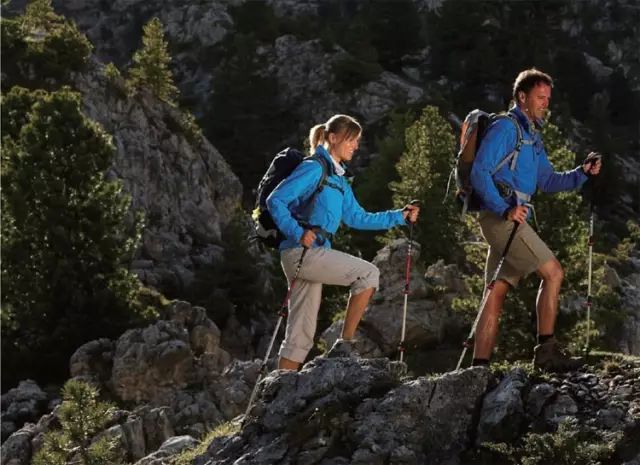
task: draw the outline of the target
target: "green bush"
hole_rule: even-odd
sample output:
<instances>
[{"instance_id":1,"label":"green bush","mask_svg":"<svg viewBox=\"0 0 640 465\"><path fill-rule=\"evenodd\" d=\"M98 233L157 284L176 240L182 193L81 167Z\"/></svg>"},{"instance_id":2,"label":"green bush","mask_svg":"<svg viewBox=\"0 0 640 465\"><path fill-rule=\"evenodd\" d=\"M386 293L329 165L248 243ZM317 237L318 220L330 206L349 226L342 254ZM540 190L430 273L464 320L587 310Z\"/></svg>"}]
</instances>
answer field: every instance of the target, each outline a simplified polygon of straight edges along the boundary
<instances>
[{"instance_id":1,"label":"green bush","mask_svg":"<svg viewBox=\"0 0 640 465\"><path fill-rule=\"evenodd\" d=\"M105 429L112 420L116 408L109 403L98 401L98 390L89 384L76 380L70 380L65 385L62 392L63 400L58 412L62 430L55 430L47 432L44 436L44 443L42 447L35 455L33 459L33 465L65 465L71 462L80 465L117 465L122 463L122 452L118 447L117 440L105 436L99 439L94 440L96 434Z\"/></svg>"},{"instance_id":2,"label":"green bush","mask_svg":"<svg viewBox=\"0 0 640 465\"><path fill-rule=\"evenodd\" d=\"M498 460L515 465L601 465L614 457L616 446L621 437L620 433L607 436L603 433L598 433L586 430L572 422L566 421L560 424L556 432L550 433L529 433L522 438L519 444L515 445L500 443L486 443L482 446L497 456ZM496 463L495 458L488 463Z\"/></svg>"}]
</instances>

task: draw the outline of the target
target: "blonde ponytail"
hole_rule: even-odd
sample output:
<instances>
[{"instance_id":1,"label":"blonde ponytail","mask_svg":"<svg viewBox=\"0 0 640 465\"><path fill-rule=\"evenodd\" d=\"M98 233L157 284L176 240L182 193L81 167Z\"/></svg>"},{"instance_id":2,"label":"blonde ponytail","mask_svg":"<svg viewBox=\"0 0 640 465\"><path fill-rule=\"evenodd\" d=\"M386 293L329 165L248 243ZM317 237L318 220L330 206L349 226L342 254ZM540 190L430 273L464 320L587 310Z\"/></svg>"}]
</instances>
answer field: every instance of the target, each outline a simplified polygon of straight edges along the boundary
<instances>
[{"instance_id":1,"label":"blonde ponytail","mask_svg":"<svg viewBox=\"0 0 640 465\"><path fill-rule=\"evenodd\" d=\"M326 126L323 124L319 124L311 128L309 135L309 146L310 154L314 154L317 146L325 143L325 138Z\"/></svg>"}]
</instances>

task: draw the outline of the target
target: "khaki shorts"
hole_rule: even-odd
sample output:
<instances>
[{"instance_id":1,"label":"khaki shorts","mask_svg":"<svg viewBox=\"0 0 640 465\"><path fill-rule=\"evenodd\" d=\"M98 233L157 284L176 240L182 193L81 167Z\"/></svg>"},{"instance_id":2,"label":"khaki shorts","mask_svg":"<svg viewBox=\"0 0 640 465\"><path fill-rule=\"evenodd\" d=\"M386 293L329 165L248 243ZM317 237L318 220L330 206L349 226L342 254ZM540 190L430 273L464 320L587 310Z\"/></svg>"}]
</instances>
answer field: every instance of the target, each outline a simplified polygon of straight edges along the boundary
<instances>
[{"instance_id":1,"label":"khaki shorts","mask_svg":"<svg viewBox=\"0 0 640 465\"><path fill-rule=\"evenodd\" d=\"M497 279L504 280L515 288L521 278L536 270L548 261L556 257L528 223L520 224ZM489 244L489 248L485 270L485 286L490 282L494 274L514 225L512 221L507 221L488 211L481 211L479 215L479 221L482 233L485 239Z\"/></svg>"},{"instance_id":2,"label":"khaki shorts","mask_svg":"<svg viewBox=\"0 0 640 465\"><path fill-rule=\"evenodd\" d=\"M313 345L316 328L318 311L320 307L323 284L345 286L349 286L351 295L356 295L370 288L378 289L379 281L379 269L371 263L359 258L333 249L319 247L308 250L303 260L298 278L293 286L289 302L289 311L284 339L279 350L279 355L295 362L303 363ZM303 248L294 248L281 251L281 263L289 283L292 282Z\"/></svg>"}]
</instances>

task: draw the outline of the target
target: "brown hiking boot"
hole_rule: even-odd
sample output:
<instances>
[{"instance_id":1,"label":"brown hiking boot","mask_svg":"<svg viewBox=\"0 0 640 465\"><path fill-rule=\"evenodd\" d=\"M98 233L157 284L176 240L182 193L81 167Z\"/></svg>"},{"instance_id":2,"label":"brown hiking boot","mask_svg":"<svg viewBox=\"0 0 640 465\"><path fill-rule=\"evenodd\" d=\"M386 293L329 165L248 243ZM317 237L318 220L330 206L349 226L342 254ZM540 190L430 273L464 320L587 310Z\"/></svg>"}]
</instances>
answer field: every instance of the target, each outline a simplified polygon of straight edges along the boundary
<instances>
[{"instance_id":1,"label":"brown hiking boot","mask_svg":"<svg viewBox=\"0 0 640 465\"><path fill-rule=\"evenodd\" d=\"M533 362L535 367L545 371L554 372L562 372L575 370L581 367L584 363L584 359L580 357L571 357L567 355L560 349L558 341L554 338L534 346L534 358Z\"/></svg>"}]
</instances>

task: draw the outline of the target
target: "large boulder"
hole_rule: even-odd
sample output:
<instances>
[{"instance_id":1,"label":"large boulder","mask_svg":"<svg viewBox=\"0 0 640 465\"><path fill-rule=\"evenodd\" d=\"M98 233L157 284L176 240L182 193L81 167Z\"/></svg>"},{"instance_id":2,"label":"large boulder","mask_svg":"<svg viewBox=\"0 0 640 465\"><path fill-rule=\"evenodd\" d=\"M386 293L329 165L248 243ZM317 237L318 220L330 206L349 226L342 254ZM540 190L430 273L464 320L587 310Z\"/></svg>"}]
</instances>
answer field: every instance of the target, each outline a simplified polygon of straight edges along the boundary
<instances>
[{"instance_id":1,"label":"large boulder","mask_svg":"<svg viewBox=\"0 0 640 465\"><path fill-rule=\"evenodd\" d=\"M26 380L20 382L16 388L11 389L2 395L1 402L2 428L2 442L4 442L9 436L28 422L35 423L48 410L48 395L32 380Z\"/></svg>"},{"instance_id":2,"label":"large boulder","mask_svg":"<svg viewBox=\"0 0 640 465\"><path fill-rule=\"evenodd\" d=\"M455 331L460 325L460 318L450 309L453 297L466 290L455 265L446 265L441 261L429 266L425 273L419 265L420 245L414 242L411 249L412 264L408 297L404 347L421 350L433 348L444 342L449 331ZM371 357L390 356L396 353L401 337L404 303L405 278L406 260L409 243L407 239L398 239L378 251L373 263L380 269L380 286L364 316L357 333L357 349L361 355ZM333 323L321 336L329 348L339 335L342 320Z\"/></svg>"}]
</instances>

